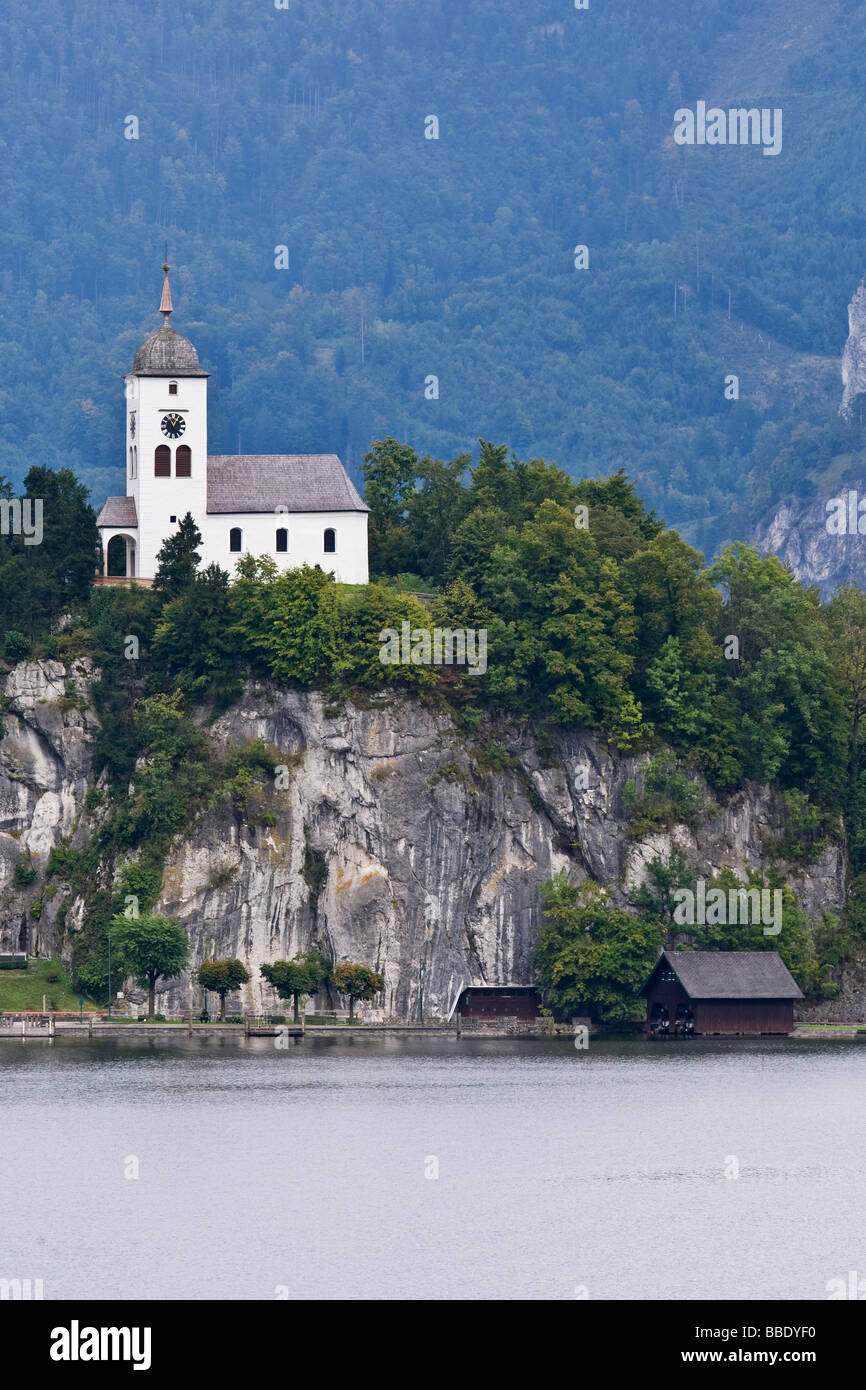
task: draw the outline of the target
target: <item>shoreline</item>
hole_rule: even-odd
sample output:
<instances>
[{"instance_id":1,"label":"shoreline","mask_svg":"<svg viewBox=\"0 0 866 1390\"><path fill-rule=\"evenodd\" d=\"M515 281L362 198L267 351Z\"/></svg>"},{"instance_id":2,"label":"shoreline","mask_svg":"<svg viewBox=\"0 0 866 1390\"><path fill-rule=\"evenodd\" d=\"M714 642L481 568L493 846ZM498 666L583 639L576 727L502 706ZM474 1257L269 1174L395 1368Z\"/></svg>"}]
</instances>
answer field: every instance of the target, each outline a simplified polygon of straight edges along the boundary
<instances>
[{"instance_id":1,"label":"shoreline","mask_svg":"<svg viewBox=\"0 0 866 1390\"><path fill-rule=\"evenodd\" d=\"M306 1038L323 1039L437 1038L458 1041L567 1041L575 1036L573 1028L562 1024L552 1028L514 1030L496 1027L460 1029L452 1025L387 1023L377 1024L302 1025L296 1024L250 1027L239 1023L157 1022L152 1024L133 1022L55 1021L35 1017L26 1021L17 1019L9 1029L0 1029L0 1041L44 1041L59 1037L90 1041L107 1039L156 1037L160 1040L200 1037L210 1040L223 1037L241 1040L251 1037L302 1041ZM827 1041L866 1042L866 1025L857 1023L843 1024L799 1024L791 1035L776 1034L702 1035L687 1039L671 1037L664 1039L650 1038L642 1031L599 1030L591 1035L593 1043L610 1041L686 1046L691 1042L780 1042Z\"/></svg>"}]
</instances>

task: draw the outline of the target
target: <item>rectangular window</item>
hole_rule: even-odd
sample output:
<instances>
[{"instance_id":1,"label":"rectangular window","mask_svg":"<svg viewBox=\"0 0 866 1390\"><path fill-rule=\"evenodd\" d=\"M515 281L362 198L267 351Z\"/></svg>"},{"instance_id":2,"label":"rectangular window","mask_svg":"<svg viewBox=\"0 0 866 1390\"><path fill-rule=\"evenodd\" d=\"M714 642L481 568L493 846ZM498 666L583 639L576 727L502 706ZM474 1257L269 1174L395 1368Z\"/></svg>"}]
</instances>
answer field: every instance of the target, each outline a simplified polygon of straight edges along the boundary
<instances>
[{"instance_id":1,"label":"rectangular window","mask_svg":"<svg viewBox=\"0 0 866 1390\"><path fill-rule=\"evenodd\" d=\"M177 395L178 391L178 386L176 382L171 382L169 385L169 395Z\"/></svg>"}]
</instances>

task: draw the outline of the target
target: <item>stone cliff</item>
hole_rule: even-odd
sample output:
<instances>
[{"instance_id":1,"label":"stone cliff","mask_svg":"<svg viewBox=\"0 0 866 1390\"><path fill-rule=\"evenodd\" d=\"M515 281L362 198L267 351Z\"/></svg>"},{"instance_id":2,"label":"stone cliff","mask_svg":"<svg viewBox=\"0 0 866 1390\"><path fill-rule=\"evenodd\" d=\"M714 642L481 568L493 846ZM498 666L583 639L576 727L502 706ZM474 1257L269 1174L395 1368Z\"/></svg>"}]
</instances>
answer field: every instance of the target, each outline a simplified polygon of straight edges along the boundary
<instances>
[{"instance_id":1,"label":"stone cliff","mask_svg":"<svg viewBox=\"0 0 866 1390\"><path fill-rule=\"evenodd\" d=\"M849 305L848 313L849 325L849 334L843 353L841 372L843 387L843 395L840 409L843 416L849 417L855 396L866 392L866 282L860 284Z\"/></svg>"},{"instance_id":2,"label":"stone cliff","mask_svg":"<svg viewBox=\"0 0 866 1390\"><path fill-rule=\"evenodd\" d=\"M754 541L760 550L774 554L787 564L798 581L805 585L817 587L824 598L829 598L840 587L849 582L866 588L866 552L863 534L832 534L828 529L828 501L846 509L848 493L856 493L857 503L866 498L866 481L854 480L808 501L791 499L781 504L769 518L756 529ZM861 519L866 528L866 515Z\"/></svg>"},{"instance_id":3,"label":"stone cliff","mask_svg":"<svg viewBox=\"0 0 866 1390\"><path fill-rule=\"evenodd\" d=\"M259 736L280 751L286 771L260 795L256 815L207 815L171 846L156 910L181 919L193 941L193 969L205 955L238 956L249 964L254 978L236 1007L276 1007L256 967L319 943L339 958L357 959L380 970L387 980L384 1005L366 1016L417 1018L421 965L426 1017L445 1018L464 983L529 983L540 918L539 883L562 867L605 884L619 903L642 880L650 860L680 845L706 872L761 866L765 839L780 830L779 810L770 790L747 786L722 807L708 802L693 831L681 826L631 841L622 805L623 788L638 766L582 732L563 732L543 759L531 732L511 732L506 763L497 770L456 732L449 719L413 703L329 706L321 695L256 684L208 730L217 751ZM68 672L55 661L21 664L6 677L5 732L0 747L0 946L68 958L84 904L67 890L45 891L44 866L53 845L84 845L95 828L84 800L91 781L89 742L97 721L87 701L87 665ZM834 847L792 881L812 920L843 905L844 853ZM186 976L159 994L160 1008L200 1007L200 995Z\"/></svg>"},{"instance_id":4,"label":"stone cliff","mask_svg":"<svg viewBox=\"0 0 866 1390\"><path fill-rule=\"evenodd\" d=\"M818 494L812 499L788 498L777 505L755 529L754 542L761 550L778 555L802 584L816 586L825 598L847 582L866 588L866 553L858 524L861 520L866 530L866 514L862 518L855 512L861 500L866 498L866 480L848 476L856 471L856 465L845 470L843 483L835 468L830 470L834 482L818 485ZM843 352L841 370L843 390L840 412L845 419L855 419L855 400L866 393L866 284L866 280L858 287L848 307L849 333ZM841 535L828 528L828 503L844 498L845 508L850 493L856 494L854 527L848 527ZM856 410L861 426L864 420L861 401Z\"/></svg>"}]
</instances>

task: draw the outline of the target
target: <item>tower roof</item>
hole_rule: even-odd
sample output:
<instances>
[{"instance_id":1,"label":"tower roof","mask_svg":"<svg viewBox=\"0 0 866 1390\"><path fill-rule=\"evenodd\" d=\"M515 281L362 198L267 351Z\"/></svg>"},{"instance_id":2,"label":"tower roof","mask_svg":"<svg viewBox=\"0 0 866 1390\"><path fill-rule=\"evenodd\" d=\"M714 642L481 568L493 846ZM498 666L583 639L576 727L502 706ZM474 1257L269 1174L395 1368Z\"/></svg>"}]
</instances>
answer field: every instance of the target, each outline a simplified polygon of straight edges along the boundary
<instances>
[{"instance_id":1,"label":"tower roof","mask_svg":"<svg viewBox=\"0 0 866 1390\"><path fill-rule=\"evenodd\" d=\"M168 320L173 308L170 286L168 277L169 265L163 264L164 279L159 310L163 315L164 322L161 328L147 337L136 352L132 370L133 375L164 376L208 376L206 372L200 371L197 351L189 339L177 334L171 327Z\"/></svg>"},{"instance_id":2,"label":"tower roof","mask_svg":"<svg viewBox=\"0 0 866 1390\"><path fill-rule=\"evenodd\" d=\"M163 327L146 338L136 352L132 370L134 375L168 376L208 376L199 367L198 354L190 340L178 334L166 323Z\"/></svg>"}]
</instances>

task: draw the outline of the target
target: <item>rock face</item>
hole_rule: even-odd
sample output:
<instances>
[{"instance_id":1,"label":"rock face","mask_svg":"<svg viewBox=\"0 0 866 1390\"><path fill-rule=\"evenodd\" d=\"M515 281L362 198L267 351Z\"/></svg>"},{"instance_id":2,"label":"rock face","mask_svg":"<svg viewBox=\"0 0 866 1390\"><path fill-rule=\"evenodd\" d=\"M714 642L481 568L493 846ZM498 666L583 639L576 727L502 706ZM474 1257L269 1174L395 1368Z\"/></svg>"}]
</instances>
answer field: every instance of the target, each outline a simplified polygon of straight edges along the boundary
<instances>
[{"instance_id":1,"label":"rock face","mask_svg":"<svg viewBox=\"0 0 866 1390\"><path fill-rule=\"evenodd\" d=\"M51 849L77 830L91 773L90 737L99 725L90 702L90 663L81 659L69 670L57 661L28 662L15 667L4 681L5 712L0 716L5 733L0 742L0 949L40 949L40 925L30 910L30 898L16 892L16 865L20 876L43 870Z\"/></svg>"},{"instance_id":2,"label":"rock face","mask_svg":"<svg viewBox=\"0 0 866 1390\"><path fill-rule=\"evenodd\" d=\"M812 500L787 499L755 529L754 541L762 550L778 555L802 584L816 586L825 598L848 582L866 588L866 480L847 480L831 495L822 491ZM854 402L859 395L866 393L866 284L865 280L858 288L849 306L849 334L843 353L841 368L843 391L839 414L852 419ZM842 534L833 522L833 513L838 505L848 514L849 496L854 493L852 525L845 525ZM862 517L857 510L861 500L864 504ZM858 529L862 521L863 533Z\"/></svg>"},{"instance_id":3,"label":"rock face","mask_svg":"<svg viewBox=\"0 0 866 1390\"><path fill-rule=\"evenodd\" d=\"M858 394L866 392L866 280L857 289L848 309L849 327L849 335L843 352L842 370L843 395L840 410L843 416L850 417L852 401Z\"/></svg>"},{"instance_id":4,"label":"rock face","mask_svg":"<svg viewBox=\"0 0 866 1390\"><path fill-rule=\"evenodd\" d=\"M532 956L540 924L539 883L560 868L605 884L620 904L645 875L648 862L678 846L708 875L728 865L739 872L762 865L763 841L780 830L778 809L768 789L747 786L724 807L709 807L692 832L681 826L632 842L622 808L623 788L638 766L635 760L616 757L587 733L567 732L544 763L530 734L514 735L506 767L485 772L449 721L408 702L380 708L329 707L320 695L255 684L209 731L217 750L260 737L281 752L275 781L245 817L209 815L172 846L156 910L181 919L193 940L193 971L205 956L236 956L247 962L254 979L228 1008L283 1009L260 979L258 965L319 944L335 957L362 961L384 973L385 1003L360 1009L368 1017L417 1018L422 964L425 1018L447 1018L464 983L532 983ZM56 937L49 903L35 923L27 905L40 888L15 886L13 867L25 849L39 862L66 834L81 844L91 828L81 810L90 774L88 736L95 725L93 712L71 704L64 670L53 662L19 666L6 680L10 708L0 749L3 887L0 950L16 946L68 956L70 936ZM811 919L842 907L845 867L841 850L833 847L793 883ZM200 994L185 976L158 994L161 1008L200 1007ZM68 930L80 922L80 902L67 913ZM81 670L75 690L86 696L86 672Z\"/></svg>"},{"instance_id":5,"label":"rock face","mask_svg":"<svg viewBox=\"0 0 866 1390\"><path fill-rule=\"evenodd\" d=\"M850 582L866 588L866 536L858 532L834 535L828 528L828 521L833 525L840 509L847 523L849 510L848 497L853 492L856 521L866 527L866 504L861 515L856 514L860 501L866 502L866 480L848 482L831 497L822 495L807 502L794 500L783 503L767 521L756 529L755 543L760 549L778 556L802 584L816 586L826 599L843 585Z\"/></svg>"}]
</instances>

